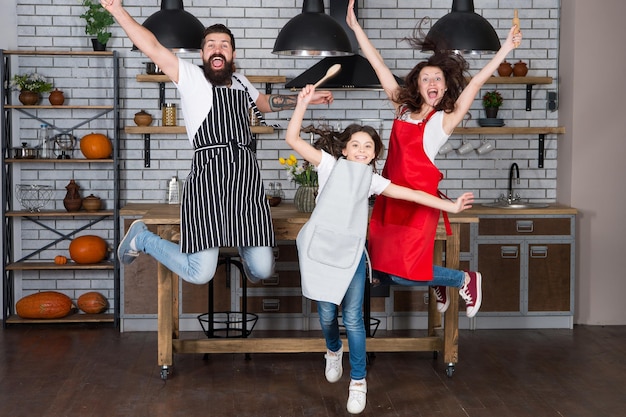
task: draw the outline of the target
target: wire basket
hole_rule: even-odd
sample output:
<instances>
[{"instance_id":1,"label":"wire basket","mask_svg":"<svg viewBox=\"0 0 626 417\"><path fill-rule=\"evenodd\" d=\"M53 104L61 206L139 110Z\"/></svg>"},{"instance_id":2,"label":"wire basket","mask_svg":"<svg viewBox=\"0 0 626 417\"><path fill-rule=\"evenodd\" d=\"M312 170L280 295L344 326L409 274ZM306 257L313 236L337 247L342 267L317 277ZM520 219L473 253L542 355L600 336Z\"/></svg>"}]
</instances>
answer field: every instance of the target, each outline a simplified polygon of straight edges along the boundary
<instances>
[{"instance_id":1,"label":"wire basket","mask_svg":"<svg viewBox=\"0 0 626 417\"><path fill-rule=\"evenodd\" d=\"M48 185L26 184L16 184L17 198L22 207L30 212L39 212L51 199L53 192L53 187Z\"/></svg>"}]
</instances>

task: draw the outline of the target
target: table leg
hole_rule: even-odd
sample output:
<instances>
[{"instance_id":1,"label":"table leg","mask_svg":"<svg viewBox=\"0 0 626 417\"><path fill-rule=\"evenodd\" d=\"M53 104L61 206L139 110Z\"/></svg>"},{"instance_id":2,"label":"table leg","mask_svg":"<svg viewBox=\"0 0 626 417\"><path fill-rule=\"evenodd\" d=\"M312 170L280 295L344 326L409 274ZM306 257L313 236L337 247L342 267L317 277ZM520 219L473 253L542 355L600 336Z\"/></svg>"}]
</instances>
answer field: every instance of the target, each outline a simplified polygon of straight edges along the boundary
<instances>
[{"instance_id":1,"label":"table leg","mask_svg":"<svg viewBox=\"0 0 626 417\"><path fill-rule=\"evenodd\" d=\"M458 312L459 296L458 291L453 289L447 293L450 300L450 306L444 316L444 362L447 364L456 364L458 360ZM451 224L452 234L446 241L446 267L452 269L458 269L460 262L460 224Z\"/></svg>"}]
</instances>

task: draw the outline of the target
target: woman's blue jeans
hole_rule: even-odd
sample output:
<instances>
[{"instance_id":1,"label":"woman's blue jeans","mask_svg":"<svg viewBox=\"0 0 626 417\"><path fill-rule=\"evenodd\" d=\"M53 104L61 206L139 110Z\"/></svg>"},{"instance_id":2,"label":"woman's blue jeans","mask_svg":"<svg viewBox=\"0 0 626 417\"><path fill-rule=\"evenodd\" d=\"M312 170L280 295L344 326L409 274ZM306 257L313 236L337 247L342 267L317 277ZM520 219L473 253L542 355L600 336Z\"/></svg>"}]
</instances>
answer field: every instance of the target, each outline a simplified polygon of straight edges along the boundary
<instances>
[{"instance_id":1,"label":"woman's blue jeans","mask_svg":"<svg viewBox=\"0 0 626 417\"><path fill-rule=\"evenodd\" d=\"M362 309L364 297L364 288L366 279L365 266L365 253L359 264L341 304L342 310L342 320L345 327L349 346L349 358L351 369L350 375L352 379L359 380L366 377L366 335ZM342 347L338 322L338 307L335 303L317 301L317 305L322 331L326 341L326 348L334 353Z\"/></svg>"},{"instance_id":2,"label":"woman's blue jeans","mask_svg":"<svg viewBox=\"0 0 626 417\"><path fill-rule=\"evenodd\" d=\"M434 265L433 268L433 281L415 281L406 279L392 275L388 275L395 284L409 286L442 286L460 288L463 286L465 279L465 271L456 270Z\"/></svg>"},{"instance_id":3,"label":"woman's blue jeans","mask_svg":"<svg viewBox=\"0 0 626 417\"><path fill-rule=\"evenodd\" d=\"M179 245L164 239L149 231L144 231L136 236L135 240L137 249L151 256L163 265L186 281L196 284L203 284L209 282L213 277L217 267L219 252L218 247L208 249L194 253L181 253ZM246 272L252 280L259 280L266 279L272 276L274 272L274 257L272 247L267 246L259 247L239 247L238 250L243 262Z\"/></svg>"}]
</instances>

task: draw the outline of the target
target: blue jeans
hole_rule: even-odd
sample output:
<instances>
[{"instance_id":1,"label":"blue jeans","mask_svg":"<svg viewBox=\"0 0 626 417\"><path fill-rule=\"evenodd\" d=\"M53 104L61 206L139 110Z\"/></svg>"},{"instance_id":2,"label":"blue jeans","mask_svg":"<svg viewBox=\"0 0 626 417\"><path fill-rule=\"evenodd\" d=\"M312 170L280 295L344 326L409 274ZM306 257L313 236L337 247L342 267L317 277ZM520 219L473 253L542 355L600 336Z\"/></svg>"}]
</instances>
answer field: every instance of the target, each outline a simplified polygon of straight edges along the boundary
<instances>
[{"instance_id":1,"label":"blue jeans","mask_svg":"<svg viewBox=\"0 0 626 417\"><path fill-rule=\"evenodd\" d=\"M388 275L395 284L409 286L443 286L459 288L463 286L465 279L465 271L456 270L434 265L433 268L433 281L415 281L406 279L392 275Z\"/></svg>"},{"instance_id":2,"label":"blue jeans","mask_svg":"<svg viewBox=\"0 0 626 417\"><path fill-rule=\"evenodd\" d=\"M362 308L364 297L364 288L366 279L365 266L365 253L359 264L341 304L342 308L342 318L346 331L349 347L349 358L351 369L350 375L352 379L359 380L366 377L366 336ZM327 349L333 352L338 351L342 346L338 321L338 307L335 303L317 301L320 322Z\"/></svg>"},{"instance_id":3,"label":"blue jeans","mask_svg":"<svg viewBox=\"0 0 626 417\"><path fill-rule=\"evenodd\" d=\"M194 253L181 253L179 245L164 239L149 231L144 231L136 236L135 240L137 249L151 256L186 281L196 284L204 284L212 279L217 267L219 252L218 246ZM253 280L266 279L272 276L274 272L274 257L272 247L267 246L257 247L238 247L239 253L242 259L247 273Z\"/></svg>"}]
</instances>

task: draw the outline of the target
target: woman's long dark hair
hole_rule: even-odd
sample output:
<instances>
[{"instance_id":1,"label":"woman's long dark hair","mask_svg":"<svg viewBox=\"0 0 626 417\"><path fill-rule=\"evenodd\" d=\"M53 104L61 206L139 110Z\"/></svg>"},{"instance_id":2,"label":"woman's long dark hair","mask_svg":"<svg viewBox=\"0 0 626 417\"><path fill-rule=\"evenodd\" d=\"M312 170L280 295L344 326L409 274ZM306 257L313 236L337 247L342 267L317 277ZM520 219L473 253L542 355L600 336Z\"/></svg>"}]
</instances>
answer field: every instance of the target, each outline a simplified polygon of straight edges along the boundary
<instances>
[{"instance_id":1,"label":"woman's long dark hair","mask_svg":"<svg viewBox=\"0 0 626 417\"><path fill-rule=\"evenodd\" d=\"M421 26L425 19L422 19L414 30L412 37L403 38L415 49L422 50L434 50L433 55L426 60L419 63L413 68L405 78L405 85L400 87L395 95L394 100L398 103L404 104L411 112L420 110L425 101L419 93L419 76L420 72L423 68L428 66L437 67L441 69L445 77L447 90L442 99L435 108L436 111L442 110L449 113L453 111L457 100L463 90L467 84L466 77L469 65L465 59L460 55L453 52L444 50L441 45L436 47L427 41Z\"/></svg>"}]
</instances>

